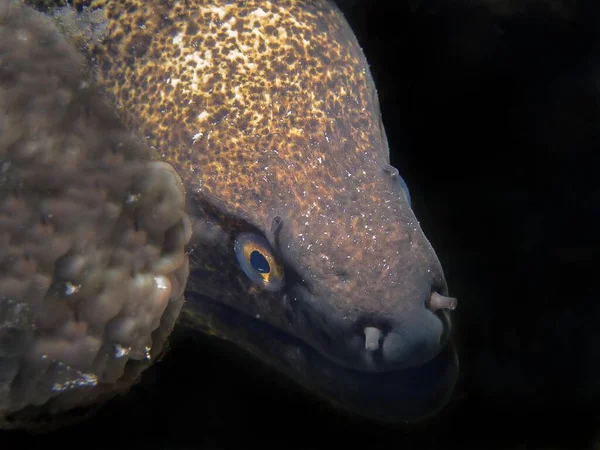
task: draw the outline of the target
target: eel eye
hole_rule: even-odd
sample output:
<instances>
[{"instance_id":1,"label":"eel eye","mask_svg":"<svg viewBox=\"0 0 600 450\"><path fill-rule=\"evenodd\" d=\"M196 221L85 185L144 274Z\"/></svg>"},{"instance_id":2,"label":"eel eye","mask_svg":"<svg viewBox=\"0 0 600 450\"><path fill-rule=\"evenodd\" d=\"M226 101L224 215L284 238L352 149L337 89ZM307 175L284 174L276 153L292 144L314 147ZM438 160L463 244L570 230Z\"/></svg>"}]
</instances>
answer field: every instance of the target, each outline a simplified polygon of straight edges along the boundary
<instances>
[{"instance_id":1,"label":"eel eye","mask_svg":"<svg viewBox=\"0 0 600 450\"><path fill-rule=\"evenodd\" d=\"M238 262L245 273L253 282L268 290L276 291L281 289L284 284L284 272L283 265L277 261L271 248L268 242L264 237L251 233L241 233L236 238L234 244L234 249Z\"/></svg>"}]
</instances>

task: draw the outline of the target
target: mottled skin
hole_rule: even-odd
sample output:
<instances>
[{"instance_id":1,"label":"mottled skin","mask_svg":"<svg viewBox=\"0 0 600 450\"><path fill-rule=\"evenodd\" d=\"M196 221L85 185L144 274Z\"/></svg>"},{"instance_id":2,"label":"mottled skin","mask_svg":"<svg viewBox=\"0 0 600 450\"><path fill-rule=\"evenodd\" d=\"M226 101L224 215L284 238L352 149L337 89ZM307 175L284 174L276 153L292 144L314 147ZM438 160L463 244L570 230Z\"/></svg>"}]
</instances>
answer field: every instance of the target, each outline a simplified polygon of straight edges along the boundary
<instances>
[{"instance_id":1,"label":"mottled skin","mask_svg":"<svg viewBox=\"0 0 600 450\"><path fill-rule=\"evenodd\" d=\"M399 411L380 402L372 411L361 410L360 401L346 406L377 417L406 419L424 416L439 408L447 399L456 379L456 359L446 348L450 321L445 313L425 308L431 292L447 293L442 270L411 209L396 172L389 165L389 153L375 89L363 52L341 13L327 1L214 1L92 1L92 8L103 8L107 18L107 38L90 49L98 70L98 76L126 124L173 164L186 186L188 211L195 222L191 250L191 273L186 293L189 305L182 321L239 343L298 380L319 391L317 375L306 376L307 357L300 363L269 347L269 337L253 343L251 333L240 331L240 319L248 327L265 327L294 340L296 347L314 353L345 377L395 374L399 384L407 380L399 373L438 364L420 393L380 395L388 401L413 405ZM265 290L253 283L239 267L232 247L239 232L254 232L270 241L274 259L285 268L286 285L279 291ZM381 347L377 353L364 348L366 326L382 330ZM337 403L345 403L344 392L331 394L331 389L323 393ZM418 400L405 400L406 395L423 395L424 411ZM282 226L271 227L275 218L282 218ZM222 318L244 312L242 319ZM411 379L426 375L411 371ZM435 402L427 396L436 390Z\"/></svg>"},{"instance_id":2,"label":"mottled skin","mask_svg":"<svg viewBox=\"0 0 600 450\"><path fill-rule=\"evenodd\" d=\"M181 311L189 268L185 247L191 237L191 224L185 209L185 189L174 169L129 132L115 117L113 108L89 80L86 60L61 34L53 20L22 5L19 0L0 0L0 428L51 428L81 418L105 400L126 391L138 380L141 373L158 359Z\"/></svg>"}]
</instances>

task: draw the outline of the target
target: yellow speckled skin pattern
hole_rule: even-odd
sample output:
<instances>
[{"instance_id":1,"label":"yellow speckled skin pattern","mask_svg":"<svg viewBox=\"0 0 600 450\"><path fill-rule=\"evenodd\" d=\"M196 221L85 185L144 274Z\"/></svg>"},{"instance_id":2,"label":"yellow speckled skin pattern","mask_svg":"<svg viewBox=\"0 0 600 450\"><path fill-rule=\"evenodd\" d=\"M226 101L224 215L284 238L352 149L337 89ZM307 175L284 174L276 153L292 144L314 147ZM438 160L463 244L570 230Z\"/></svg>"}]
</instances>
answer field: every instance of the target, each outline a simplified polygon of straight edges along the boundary
<instances>
[{"instance_id":1,"label":"yellow speckled skin pattern","mask_svg":"<svg viewBox=\"0 0 600 450\"><path fill-rule=\"evenodd\" d=\"M188 211L195 223L187 297L190 304L190 292L213 299L292 336L340 367L374 373L415 368L438 357L448 339L448 315L427 311L424 306L433 290L444 294L447 289L440 263L419 225L389 160L388 144L382 124L376 91L365 57L351 29L337 7L324 0L236 1L123 0L91 2L91 9L102 9L107 19L107 38L89 48L99 79L126 125L175 167L186 187ZM232 249L237 233L251 231L266 237L286 271L286 288L278 292L265 291L248 280L238 266ZM200 328L235 341L249 341L259 333L247 330L240 336L240 325L220 323L223 314L205 311L191 319ZM285 350L266 349L265 342L243 346L266 359L285 360L292 378L299 369L283 355ZM423 407L428 413L439 407L441 396L446 400L456 378L444 368L430 377L444 379L435 392L436 406ZM374 326L384 332L381 358L365 351L365 326ZM280 217L283 225L273 232L271 224ZM302 384L314 387L310 376ZM386 414L377 404L377 417Z\"/></svg>"},{"instance_id":2,"label":"yellow speckled skin pattern","mask_svg":"<svg viewBox=\"0 0 600 450\"><path fill-rule=\"evenodd\" d=\"M396 302L396 296L388 298L380 288L382 279L395 275L394 266L403 261L385 257L394 240L406 240L414 231L405 224L412 221L416 233L418 226L395 180L381 168L390 161L380 116L376 94L366 61L357 42L341 14L324 1L276 1L216 2L212 0L183 2L139 1L106 2L110 39L98 52L101 78L107 81L127 124L150 142L179 172L190 196L208 196L230 214L239 214L263 230L268 228L274 216L292 216L285 224L294 227L293 234L306 237L297 241L298 251L314 254L309 263L313 270L320 266L329 274L335 261L344 261L344 272L353 271L354 264L366 267L374 276L348 279L334 288L345 290L349 301L357 288L374 297L371 308L380 310L383 302ZM331 278L322 281L331 286Z\"/></svg>"}]
</instances>

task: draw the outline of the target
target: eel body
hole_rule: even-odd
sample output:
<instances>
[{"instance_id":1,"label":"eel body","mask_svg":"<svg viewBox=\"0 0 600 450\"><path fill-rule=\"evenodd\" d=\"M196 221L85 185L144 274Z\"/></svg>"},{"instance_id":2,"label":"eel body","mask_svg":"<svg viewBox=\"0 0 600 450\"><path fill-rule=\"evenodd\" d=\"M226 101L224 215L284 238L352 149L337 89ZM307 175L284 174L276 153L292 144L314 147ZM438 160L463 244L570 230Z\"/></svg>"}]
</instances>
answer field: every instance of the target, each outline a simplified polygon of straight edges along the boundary
<instances>
[{"instance_id":1,"label":"eel body","mask_svg":"<svg viewBox=\"0 0 600 450\"><path fill-rule=\"evenodd\" d=\"M179 325L224 338L245 349L326 400L346 410L379 420L416 420L433 414L448 401L457 378L458 362L450 340L449 312L456 302L448 297L442 268L411 209L408 191L397 170L390 166L388 145L381 118L376 90L366 60L352 30L336 6L324 0L233 1L203 0L93 1L84 11L102 21L104 36L87 44L87 50L96 78L126 126L175 169L183 183L193 233L188 246L190 267Z\"/></svg>"}]
</instances>

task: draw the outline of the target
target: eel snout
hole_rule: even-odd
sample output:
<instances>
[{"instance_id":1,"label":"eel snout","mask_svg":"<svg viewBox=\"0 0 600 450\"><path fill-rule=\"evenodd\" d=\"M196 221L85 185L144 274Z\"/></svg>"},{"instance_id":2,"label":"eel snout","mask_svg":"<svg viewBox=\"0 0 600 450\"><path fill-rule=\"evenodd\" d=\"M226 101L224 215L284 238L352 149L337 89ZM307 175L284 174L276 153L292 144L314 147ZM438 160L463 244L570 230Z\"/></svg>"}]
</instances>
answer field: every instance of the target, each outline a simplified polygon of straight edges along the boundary
<instances>
[{"instance_id":1,"label":"eel snout","mask_svg":"<svg viewBox=\"0 0 600 450\"><path fill-rule=\"evenodd\" d=\"M362 359L372 370L379 371L395 370L416 367L426 363L433 359L447 345L450 334L450 321L447 312L455 309L457 304L456 299L433 292L422 307L410 313L409 320L406 320L406 316L399 317L395 320L379 320L372 318L366 323L373 322L362 329L363 346L361 350L357 349L362 355ZM378 327L377 322L382 322Z\"/></svg>"},{"instance_id":2,"label":"eel snout","mask_svg":"<svg viewBox=\"0 0 600 450\"><path fill-rule=\"evenodd\" d=\"M436 289L431 291L425 284L419 292L396 303L394 309L375 311L363 311L352 317L347 310L303 308L301 313L303 317L308 317L311 324L326 320L328 325L318 333L307 333L309 343L333 361L348 369L363 372L391 372L419 367L435 359L449 343L451 332L450 312L457 307L457 299L442 294ZM323 305L306 293L308 305Z\"/></svg>"},{"instance_id":3,"label":"eel snout","mask_svg":"<svg viewBox=\"0 0 600 450\"><path fill-rule=\"evenodd\" d=\"M370 352L376 352L383 348L386 348L386 335L380 328L369 326L364 328L365 341L364 349ZM455 298L444 296L434 291L426 303L426 307L434 313L441 310L454 310L457 305L457 301ZM397 345L393 344L387 344L388 353L395 353ZM447 339L448 333L444 333L440 338L440 344L443 345ZM449 323L442 320L443 324Z\"/></svg>"}]
</instances>

